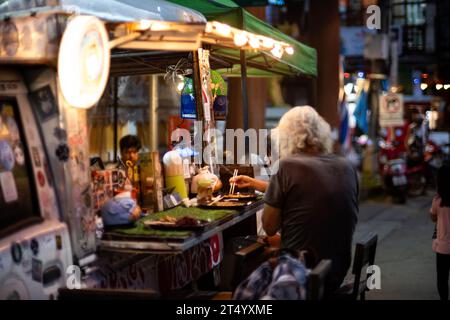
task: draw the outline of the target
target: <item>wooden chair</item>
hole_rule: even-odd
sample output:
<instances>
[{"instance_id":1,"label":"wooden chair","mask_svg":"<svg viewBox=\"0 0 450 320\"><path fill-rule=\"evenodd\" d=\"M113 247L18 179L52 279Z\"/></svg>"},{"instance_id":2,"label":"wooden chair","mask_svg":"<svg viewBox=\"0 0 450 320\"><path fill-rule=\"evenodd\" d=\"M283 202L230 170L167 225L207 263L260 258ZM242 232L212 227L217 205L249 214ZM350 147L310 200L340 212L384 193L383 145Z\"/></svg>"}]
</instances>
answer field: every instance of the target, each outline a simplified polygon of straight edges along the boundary
<instances>
[{"instance_id":1,"label":"wooden chair","mask_svg":"<svg viewBox=\"0 0 450 320\"><path fill-rule=\"evenodd\" d=\"M340 299L357 300L359 295L361 300L365 300L365 293L367 290L367 276L365 267L372 265L374 266L377 243L377 234L371 233L356 243L355 253L353 263L352 273L353 279L340 287L335 293L331 295L330 299Z\"/></svg>"},{"instance_id":2,"label":"wooden chair","mask_svg":"<svg viewBox=\"0 0 450 320\"><path fill-rule=\"evenodd\" d=\"M307 298L309 300L322 300L324 296L324 290L326 278L328 274L331 269L332 264L331 260L321 260L317 265L310 273L308 279L307 287L308 291Z\"/></svg>"}]
</instances>

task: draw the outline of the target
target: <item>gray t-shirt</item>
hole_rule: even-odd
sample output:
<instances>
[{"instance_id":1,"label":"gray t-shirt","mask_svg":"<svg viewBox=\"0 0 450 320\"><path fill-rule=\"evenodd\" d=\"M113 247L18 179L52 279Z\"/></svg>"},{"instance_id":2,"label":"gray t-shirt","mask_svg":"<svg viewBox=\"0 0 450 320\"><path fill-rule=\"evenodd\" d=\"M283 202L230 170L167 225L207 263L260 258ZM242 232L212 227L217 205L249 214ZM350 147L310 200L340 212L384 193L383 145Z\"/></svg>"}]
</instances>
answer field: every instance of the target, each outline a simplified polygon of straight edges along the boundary
<instances>
[{"instance_id":1,"label":"gray t-shirt","mask_svg":"<svg viewBox=\"0 0 450 320\"><path fill-rule=\"evenodd\" d=\"M281 160L276 174L272 176L265 196L265 201L268 205L281 209L281 239L282 247L295 250L308 250L312 252L317 260L326 259L332 259L332 269L329 276L329 289L336 289L342 282L351 264L351 254L352 238L357 220L358 208L358 181L356 172L349 162L343 158L333 155L322 155L318 156L304 155L294 155Z\"/></svg>"}]
</instances>

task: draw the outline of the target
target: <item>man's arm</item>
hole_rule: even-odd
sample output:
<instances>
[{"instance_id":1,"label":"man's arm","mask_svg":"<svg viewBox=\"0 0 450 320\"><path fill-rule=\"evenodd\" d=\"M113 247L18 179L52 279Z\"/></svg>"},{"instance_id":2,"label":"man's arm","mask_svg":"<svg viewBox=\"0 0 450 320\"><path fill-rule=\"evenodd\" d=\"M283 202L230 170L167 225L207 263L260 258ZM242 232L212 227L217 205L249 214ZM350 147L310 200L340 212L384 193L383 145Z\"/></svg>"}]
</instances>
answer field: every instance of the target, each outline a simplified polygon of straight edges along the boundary
<instances>
[{"instance_id":1,"label":"man's arm","mask_svg":"<svg viewBox=\"0 0 450 320\"><path fill-rule=\"evenodd\" d=\"M432 205L429 212L430 216L430 218L433 222L437 222L437 216L436 203L436 199L437 198L433 199Z\"/></svg>"},{"instance_id":2,"label":"man's arm","mask_svg":"<svg viewBox=\"0 0 450 320\"><path fill-rule=\"evenodd\" d=\"M265 204L263 213L262 218L263 228L264 230L268 236L272 236L276 234L276 232L280 229L281 221L281 213L280 215L281 210L278 208L273 207L267 204Z\"/></svg>"}]
</instances>

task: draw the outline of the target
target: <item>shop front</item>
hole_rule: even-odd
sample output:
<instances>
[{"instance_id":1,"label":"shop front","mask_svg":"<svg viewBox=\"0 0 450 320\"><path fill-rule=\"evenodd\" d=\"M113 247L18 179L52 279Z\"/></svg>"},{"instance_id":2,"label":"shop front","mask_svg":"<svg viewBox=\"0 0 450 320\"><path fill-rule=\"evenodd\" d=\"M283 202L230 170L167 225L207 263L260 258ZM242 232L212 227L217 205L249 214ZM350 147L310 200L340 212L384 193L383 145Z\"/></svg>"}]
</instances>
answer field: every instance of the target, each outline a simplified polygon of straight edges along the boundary
<instances>
[{"instance_id":1,"label":"shop front","mask_svg":"<svg viewBox=\"0 0 450 320\"><path fill-rule=\"evenodd\" d=\"M3 39L0 53L1 151L1 170L2 208L0 248L0 289L2 298L56 298L61 287L64 297L70 297L76 288L76 294L92 294L126 290L143 290L153 297L168 297L209 274L216 285L220 283L219 267L224 257L224 246L231 237L256 234L256 212L262 209L262 197L252 193L248 198L226 202L221 198L228 195L228 187L214 193L218 178L226 183L234 165L222 165L218 159L214 102L218 95L213 69L231 70L238 61L224 58L223 52L248 51L270 54L276 47L278 55L288 54L294 49L288 43L238 29L216 21L208 21L198 12L162 1L157 10L140 5L136 8L128 1L113 1L107 9L95 4L86 7L77 1L43 1L42 6L30 8L26 1L10 1L0 7L1 27L12 31ZM183 155L177 147L166 157L159 153L157 141L158 123L154 116L159 104L155 96L160 95L154 75L166 73L181 61L188 61L183 70L183 86L192 81L191 97L197 125L184 131L200 137L199 150ZM120 114L126 114L130 106L120 105L119 78L149 74L147 119L140 122L140 129L148 138L141 151L139 164L129 163L119 156ZM131 225L99 225L103 207L125 192L141 210L139 221ZM100 133L102 125L110 127L112 139L104 142L109 148L98 148L93 145L103 142L89 134L95 126ZM111 112L112 122L100 121L92 116L104 102ZM206 193L209 198L198 206L188 199L199 199L190 190L195 180L198 196ZM199 176L199 169L209 164L210 172ZM254 68L266 69L265 65L248 63ZM172 70L169 74L176 77L178 73ZM219 172L229 172L221 177ZM192 295L192 288L185 295Z\"/></svg>"}]
</instances>

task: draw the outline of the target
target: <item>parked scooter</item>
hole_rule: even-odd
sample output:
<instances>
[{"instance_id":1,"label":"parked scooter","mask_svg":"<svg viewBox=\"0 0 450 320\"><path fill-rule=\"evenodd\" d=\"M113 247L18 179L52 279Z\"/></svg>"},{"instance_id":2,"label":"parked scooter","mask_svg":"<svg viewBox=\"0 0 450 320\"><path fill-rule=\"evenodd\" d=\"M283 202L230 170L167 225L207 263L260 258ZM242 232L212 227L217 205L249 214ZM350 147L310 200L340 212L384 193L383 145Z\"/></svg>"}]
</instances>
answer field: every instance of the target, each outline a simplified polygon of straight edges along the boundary
<instances>
[{"instance_id":1,"label":"parked scooter","mask_svg":"<svg viewBox=\"0 0 450 320\"><path fill-rule=\"evenodd\" d=\"M380 150L378 159L379 163L379 168L383 183L387 191L393 198L396 203L406 203L406 197L408 184L406 163L403 151L402 152L398 142L389 142L382 139L379 143Z\"/></svg>"}]
</instances>

